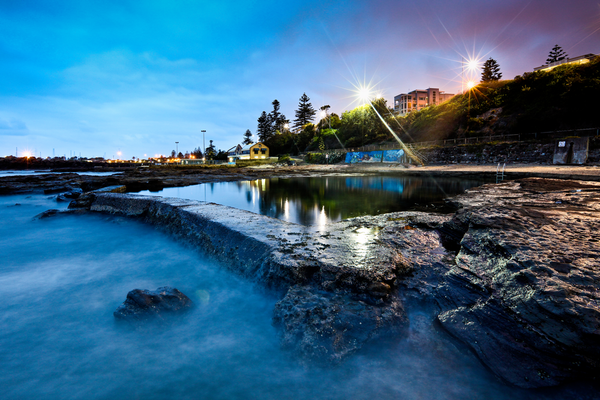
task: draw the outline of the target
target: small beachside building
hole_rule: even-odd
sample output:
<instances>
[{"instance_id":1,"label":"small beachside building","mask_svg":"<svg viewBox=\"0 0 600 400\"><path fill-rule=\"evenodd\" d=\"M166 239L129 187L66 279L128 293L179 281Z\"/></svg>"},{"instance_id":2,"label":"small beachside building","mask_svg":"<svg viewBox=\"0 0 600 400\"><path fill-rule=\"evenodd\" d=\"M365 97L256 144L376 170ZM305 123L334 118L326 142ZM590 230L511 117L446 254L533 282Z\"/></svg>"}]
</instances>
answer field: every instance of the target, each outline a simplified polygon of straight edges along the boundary
<instances>
[{"instance_id":1,"label":"small beachside building","mask_svg":"<svg viewBox=\"0 0 600 400\"><path fill-rule=\"evenodd\" d=\"M229 163L235 163L240 157L242 149L242 146L239 144L227 150L228 160Z\"/></svg>"},{"instance_id":2,"label":"small beachside building","mask_svg":"<svg viewBox=\"0 0 600 400\"><path fill-rule=\"evenodd\" d=\"M244 146L241 150L239 157L240 160L269 159L269 148L265 145L260 142Z\"/></svg>"}]
</instances>

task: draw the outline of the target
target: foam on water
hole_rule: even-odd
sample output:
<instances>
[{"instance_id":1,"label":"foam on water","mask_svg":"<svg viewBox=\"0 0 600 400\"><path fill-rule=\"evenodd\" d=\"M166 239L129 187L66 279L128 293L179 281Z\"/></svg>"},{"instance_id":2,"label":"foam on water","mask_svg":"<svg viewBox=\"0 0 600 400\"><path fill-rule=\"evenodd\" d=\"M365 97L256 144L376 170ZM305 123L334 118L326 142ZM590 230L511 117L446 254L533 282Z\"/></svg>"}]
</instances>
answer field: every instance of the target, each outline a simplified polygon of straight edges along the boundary
<instances>
[{"instance_id":1,"label":"foam on water","mask_svg":"<svg viewBox=\"0 0 600 400\"><path fill-rule=\"evenodd\" d=\"M305 366L278 345L277 330L271 325L271 312L277 298L229 272L193 249L181 245L153 228L131 220L100 215L66 216L35 220L31 217L49 208L58 208L56 203L42 196L0 196L0 253L2 257L0 276L0 383L3 399L163 399L167 398L246 399L447 399L470 398L503 399L528 398L530 393L503 386L470 354L455 346L450 339L436 333L429 316L418 310L411 311L411 333L408 339L372 345L339 367L331 368ZM151 289L166 285L177 287L195 302L196 307L173 326L167 328L149 325L144 330L132 330L115 322L112 313L123 302L128 291L136 288Z\"/></svg>"}]
</instances>

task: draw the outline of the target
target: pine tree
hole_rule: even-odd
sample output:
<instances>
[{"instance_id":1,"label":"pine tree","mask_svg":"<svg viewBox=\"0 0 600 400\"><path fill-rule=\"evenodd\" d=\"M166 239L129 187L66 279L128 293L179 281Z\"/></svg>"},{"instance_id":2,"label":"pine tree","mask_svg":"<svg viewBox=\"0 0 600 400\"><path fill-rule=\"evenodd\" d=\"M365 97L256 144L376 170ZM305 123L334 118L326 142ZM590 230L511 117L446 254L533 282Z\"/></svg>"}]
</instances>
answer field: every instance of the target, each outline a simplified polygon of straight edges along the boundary
<instances>
[{"instance_id":1,"label":"pine tree","mask_svg":"<svg viewBox=\"0 0 600 400\"><path fill-rule=\"evenodd\" d=\"M192 155L197 159L201 159L203 155L202 151L199 147L193 150L191 154Z\"/></svg>"},{"instance_id":2,"label":"pine tree","mask_svg":"<svg viewBox=\"0 0 600 400\"><path fill-rule=\"evenodd\" d=\"M209 147L206 148L205 155L207 160L213 160L217 154L217 152L215 147L213 144L213 140L210 140L210 144Z\"/></svg>"},{"instance_id":3,"label":"pine tree","mask_svg":"<svg viewBox=\"0 0 600 400\"><path fill-rule=\"evenodd\" d=\"M500 71L500 66L495 59L491 58L484 63L482 73L481 80L482 82L497 81L502 77L502 73Z\"/></svg>"},{"instance_id":4,"label":"pine tree","mask_svg":"<svg viewBox=\"0 0 600 400\"><path fill-rule=\"evenodd\" d=\"M548 57L546 61L546 64L550 64L555 62L560 61L568 57L568 56L560 46L556 45L555 45L550 52Z\"/></svg>"},{"instance_id":5,"label":"pine tree","mask_svg":"<svg viewBox=\"0 0 600 400\"><path fill-rule=\"evenodd\" d=\"M301 128L308 123L313 121L316 112L313 107L308 96L304 93L301 97L299 103L299 107L295 113L294 128Z\"/></svg>"},{"instance_id":6,"label":"pine tree","mask_svg":"<svg viewBox=\"0 0 600 400\"><path fill-rule=\"evenodd\" d=\"M258 134L259 141L264 143L267 140L272 136L271 131L271 123L269 117L264 110L261 115L258 119L257 136Z\"/></svg>"},{"instance_id":7,"label":"pine tree","mask_svg":"<svg viewBox=\"0 0 600 400\"><path fill-rule=\"evenodd\" d=\"M242 143L244 145L248 145L253 143L252 138L251 140L252 134L252 133L248 128L244 135L244 139Z\"/></svg>"},{"instance_id":8,"label":"pine tree","mask_svg":"<svg viewBox=\"0 0 600 400\"><path fill-rule=\"evenodd\" d=\"M273 134L277 131L282 131L283 125L287 122L285 115L279 112L280 106L279 100L275 99L272 103L273 107L273 111L269 114L269 118L271 123L271 130Z\"/></svg>"}]
</instances>

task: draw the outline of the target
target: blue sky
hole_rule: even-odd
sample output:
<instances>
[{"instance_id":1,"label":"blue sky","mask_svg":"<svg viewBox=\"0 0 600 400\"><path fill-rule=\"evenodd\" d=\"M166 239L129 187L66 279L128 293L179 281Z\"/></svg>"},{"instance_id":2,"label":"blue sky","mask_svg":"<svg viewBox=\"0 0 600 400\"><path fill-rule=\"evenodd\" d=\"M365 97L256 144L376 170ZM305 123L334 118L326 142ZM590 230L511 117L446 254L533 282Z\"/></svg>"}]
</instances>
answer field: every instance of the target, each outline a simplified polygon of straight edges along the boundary
<instances>
[{"instance_id":1,"label":"blue sky","mask_svg":"<svg viewBox=\"0 0 600 400\"><path fill-rule=\"evenodd\" d=\"M461 58L476 54L484 61L491 56L499 62L504 78L511 78L544 63L550 49L557 43L571 56L600 52L600 2L589 0L460 0L284 1L127 1L88 1L82 0L26 1L0 1L0 157L28 151L44 157L55 155L97 156L131 158L171 153L177 140L180 152L203 146L201 130L206 130L206 144L211 138L217 147L225 150L241 141L247 128L255 133L259 113L272 110L272 100L279 99L282 112L292 121L301 95L306 92L315 108L327 103L338 114L355 106L352 89L361 82L372 82L391 106L395 95L419 88L436 87L453 94L461 91Z\"/></svg>"}]
</instances>

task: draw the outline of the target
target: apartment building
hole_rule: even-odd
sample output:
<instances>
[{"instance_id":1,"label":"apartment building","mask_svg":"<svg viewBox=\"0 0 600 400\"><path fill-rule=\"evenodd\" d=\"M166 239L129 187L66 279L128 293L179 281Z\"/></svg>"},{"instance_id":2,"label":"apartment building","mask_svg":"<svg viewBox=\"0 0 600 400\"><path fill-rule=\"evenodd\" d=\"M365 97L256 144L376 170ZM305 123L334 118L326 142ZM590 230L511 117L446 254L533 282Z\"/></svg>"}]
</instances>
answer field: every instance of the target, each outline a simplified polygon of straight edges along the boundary
<instances>
[{"instance_id":1,"label":"apartment building","mask_svg":"<svg viewBox=\"0 0 600 400\"><path fill-rule=\"evenodd\" d=\"M398 95L394 97L394 110L399 113L399 115L404 116L411 112L420 110L431 105L436 105L440 104L454 96L454 94L446 93L438 89L440 88L430 88L423 90L414 90L408 93Z\"/></svg>"}]
</instances>

